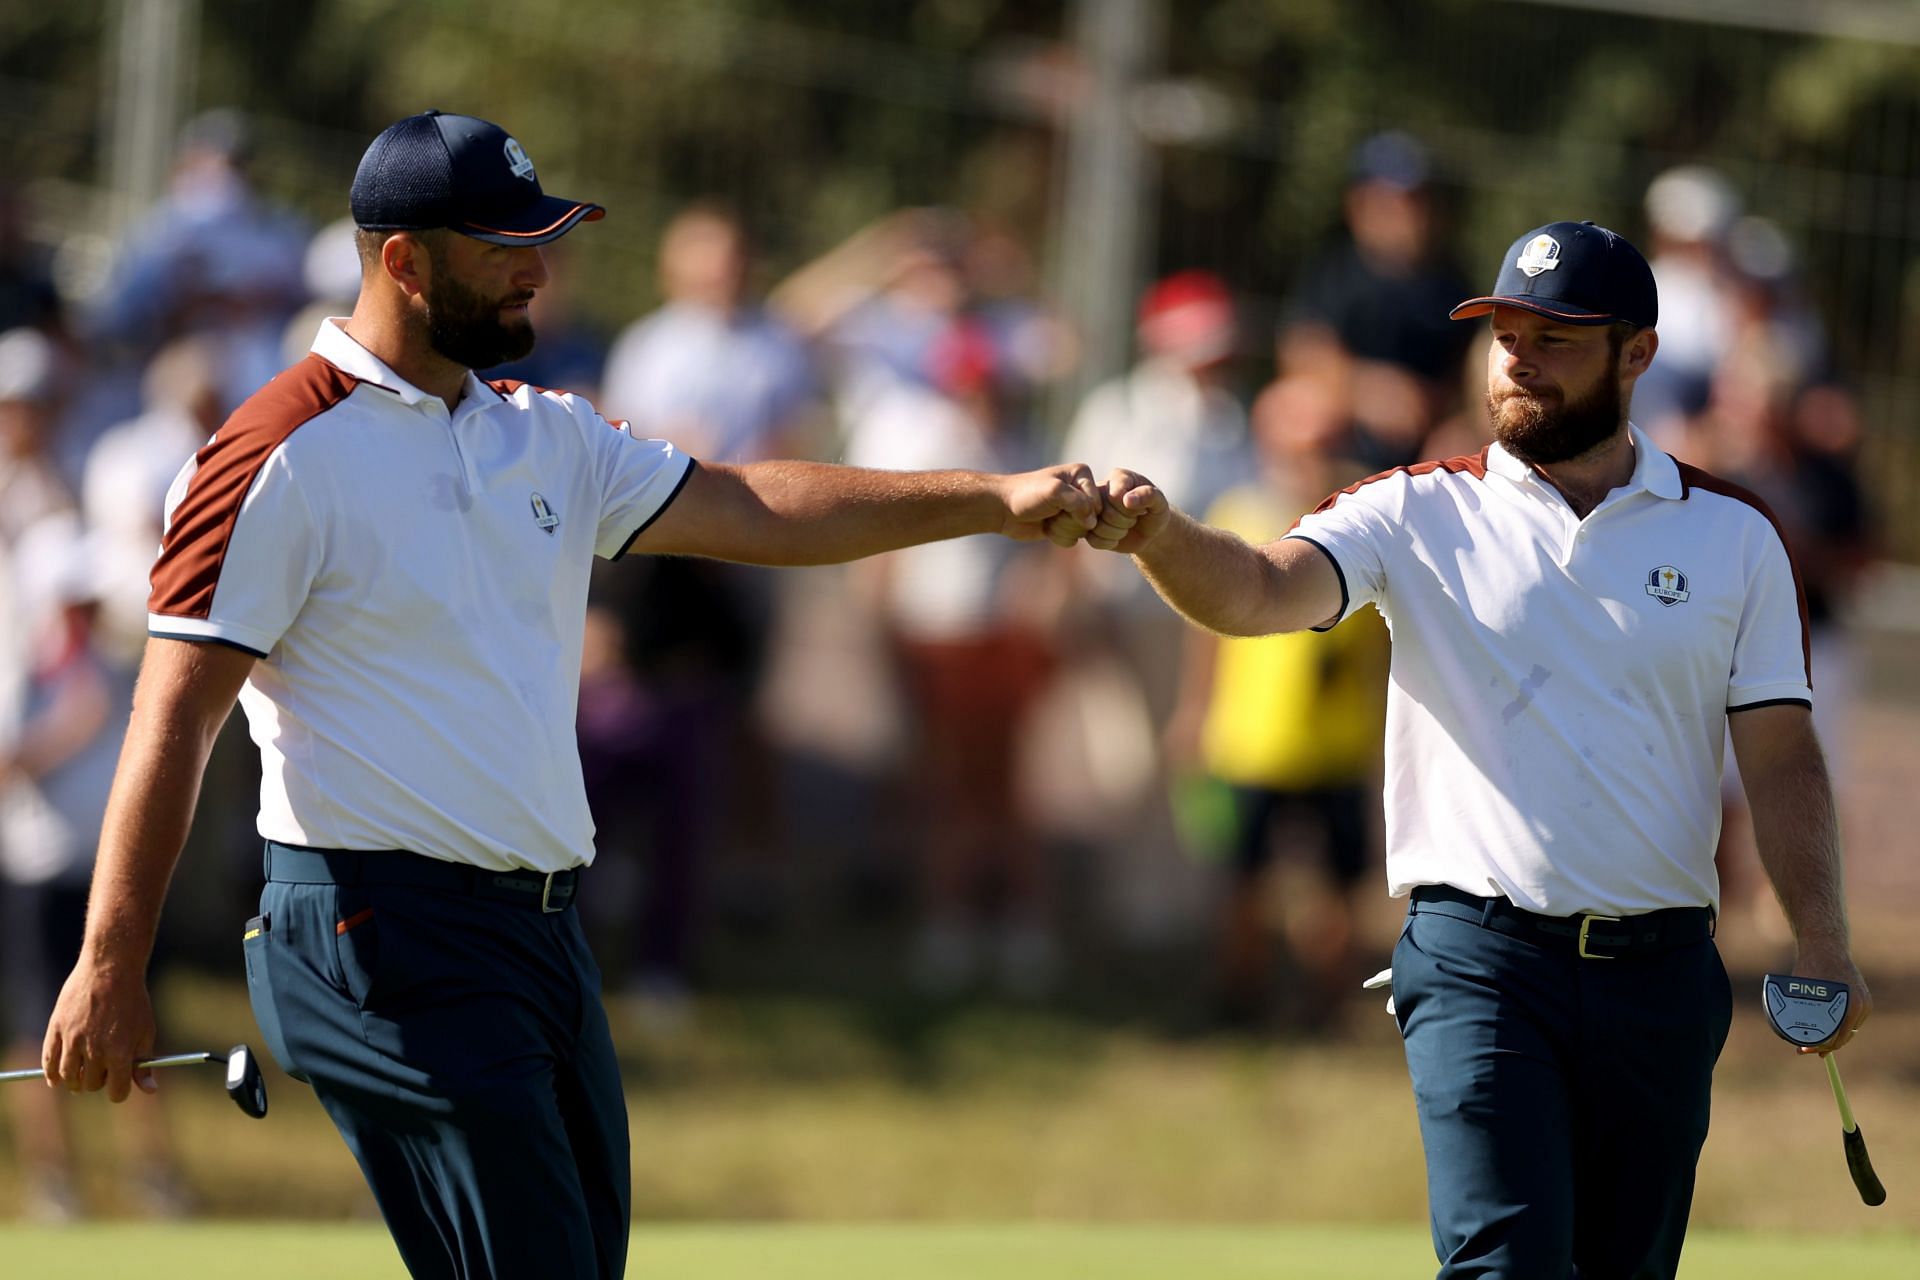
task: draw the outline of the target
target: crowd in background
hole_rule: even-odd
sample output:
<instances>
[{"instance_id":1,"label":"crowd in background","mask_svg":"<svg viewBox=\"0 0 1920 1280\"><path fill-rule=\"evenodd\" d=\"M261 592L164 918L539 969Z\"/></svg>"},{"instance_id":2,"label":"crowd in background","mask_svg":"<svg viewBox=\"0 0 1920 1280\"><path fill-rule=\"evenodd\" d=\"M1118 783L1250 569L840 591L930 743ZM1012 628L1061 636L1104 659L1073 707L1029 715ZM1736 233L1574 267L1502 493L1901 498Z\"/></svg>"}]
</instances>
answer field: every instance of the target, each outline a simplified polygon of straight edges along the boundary
<instances>
[{"instance_id":1,"label":"crowd in background","mask_svg":"<svg viewBox=\"0 0 1920 1280\"><path fill-rule=\"evenodd\" d=\"M789 898L880 871L900 892L873 898L900 923L899 982L929 998L991 988L1017 999L1049 999L1073 980L1076 941L1127 949L1202 941L1212 955L1192 1002L1229 1026L1327 1028L1368 967L1355 939L1355 903L1379 890L1379 759L1387 661L1386 628L1368 612L1325 634L1222 641L1183 626L1122 558L979 537L934 544L842 569L773 572L700 560L632 560L598 567L582 672L579 741L599 833L592 908L610 989L629 993L663 1026L685 1016L715 912L778 913ZM901 210L826 251L763 294L750 228L720 203L684 209L661 237L658 308L604 334L570 311L565 243L532 313L540 344L526 360L490 374L585 393L604 413L713 462L803 456L877 467L1015 470L1059 459L1144 472L1185 509L1257 541L1277 536L1323 497L1376 471L1483 447L1485 328L1445 317L1486 282L1455 263L1429 153L1408 134L1375 136L1354 154L1341 226L1300 270L1279 314L1257 319L1228 279L1178 263L1139 300L1136 363L1053 424L1040 415L1077 360L1075 337L1046 305L1029 248L992 222L951 210ZM7 1062L29 1064L78 937L87 879L145 632L146 579L175 473L235 405L305 350L321 317L350 311L359 275L347 225L313 230L248 186L244 120L214 112L186 130L169 196L128 230L104 288L80 303L61 298L13 200L0 194L0 826ZM1760 493L1781 520L1807 589L1824 739L1839 747L1850 670L1840 620L1873 538L1854 467L1863 424L1796 281L1793 246L1712 170L1685 167L1651 184L1642 236L1661 290L1660 356L1635 397L1635 422L1662 448ZM229 765L202 797L239 905L255 886L245 766ZM71 1207L57 1122L42 1091L16 1090L12 1130L50 1180L37 1191L46 1217ZM1761 894L1731 786L1725 878L1730 911ZM132 1133L155 1208L176 1203L160 1136Z\"/></svg>"}]
</instances>

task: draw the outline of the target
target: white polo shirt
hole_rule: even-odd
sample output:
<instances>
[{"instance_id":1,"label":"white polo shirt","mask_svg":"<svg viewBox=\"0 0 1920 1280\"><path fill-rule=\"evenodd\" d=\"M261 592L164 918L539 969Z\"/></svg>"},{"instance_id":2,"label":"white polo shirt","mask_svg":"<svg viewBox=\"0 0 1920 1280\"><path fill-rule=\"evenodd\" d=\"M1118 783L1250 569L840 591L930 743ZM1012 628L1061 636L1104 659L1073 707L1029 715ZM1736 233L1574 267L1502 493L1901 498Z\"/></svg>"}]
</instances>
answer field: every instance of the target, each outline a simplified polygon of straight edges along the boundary
<instances>
[{"instance_id":1,"label":"white polo shirt","mask_svg":"<svg viewBox=\"0 0 1920 1280\"><path fill-rule=\"evenodd\" d=\"M1548 914L1623 914L1719 902L1713 858L1720 825L1719 785L1728 713L1781 702L1811 703L1804 604L1781 534L1758 499L1650 447L1636 429L1634 475L1581 521L1553 486L1495 443L1480 455L1389 471L1335 496L1287 535L1312 541L1333 559L1346 592L1341 618L1370 602L1387 618L1393 637L1386 748L1387 874L1395 897L1423 884L1445 884Z\"/></svg>"},{"instance_id":2,"label":"white polo shirt","mask_svg":"<svg viewBox=\"0 0 1920 1280\"><path fill-rule=\"evenodd\" d=\"M591 861L593 832L574 738L584 618L592 557L616 557L666 507L691 473L692 461L665 441L636 439L574 395L468 376L456 408L406 382L328 319L308 356L247 400L182 470L168 497L168 521L148 607L151 635L230 644L261 656L240 696L263 761L259 832L287 844L363 850L399 849L492 869L558 870Z\"/></svg>"}]
</instances>

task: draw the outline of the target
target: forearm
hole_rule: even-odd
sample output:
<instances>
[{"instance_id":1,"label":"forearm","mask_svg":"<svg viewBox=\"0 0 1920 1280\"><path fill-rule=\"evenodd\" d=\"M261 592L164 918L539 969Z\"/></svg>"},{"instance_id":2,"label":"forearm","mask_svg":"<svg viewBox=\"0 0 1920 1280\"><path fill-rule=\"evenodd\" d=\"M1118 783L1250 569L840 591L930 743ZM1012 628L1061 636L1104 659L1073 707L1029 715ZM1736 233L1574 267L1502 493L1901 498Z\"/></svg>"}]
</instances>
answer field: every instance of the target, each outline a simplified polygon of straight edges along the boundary
<instances>
[{"instance_id":1,"label":"forearm","mask_svg":"<svg viewBox=\"0 0 1920 1280\"><path fill-rule=\"evenodd\" d=\"M735 473L744 491L743 522L737 554L724 556L763 564L798 565L840 563L915 544L1002 530L1008 506L996 487L1000 477L969 471L890 472L799 461L774 461L741 466Z\"/></svg>"},{"instance_id":2,"label":"forearm","mask_svg":"<svg viewBox=\"0 0 1920 1280\"><path fill-rule=\"evenodd\" d=\"M211 740L179 739L163 733L130 731L119 764L103 824L89 900L83 955L97 966L135 973L143 972L151 951L163 903L192 819Z\"/></svg>"},{"instance_id":3,"label":"forearm","mask_svg":"<svg viewBox=\"0 0 1920 1280\"><path fill-rule=\"evenodd\" d=\"M220 645L154 639L148 643L129 724L104 817L88 907L83 960L99 969L138 974L147 964L169 882L190 828L205 765L216 737L253 662L248 654Z\"/></svg>"},{"instance_id":4,"label":"forearm","mask_svg":"<svg viewBox=\"0 0 1920 1280\"><path fill-rule=\"evenodd\" d=\"M1809 734L1800 750L1781 753L1753 767L1743 757L1741 765L1759 856L1801 950L1847 950L1849 937L1836 813L1830 780L1817 741Z\"/></svg>"},{"instance_id":5,"label":"forearm","mask_svg":"<svg viewBox=\"0 0 1920 1280\"><path fill-rule=\"evenodd\" d=\"M1191 621L1211 631L1230 636L1255 636L1302 629L1325 622L1339 606L1315 607L1294 569L1311 566L1306 557L1322 558L1320 551L1306 544L1282 542L1256 548L1234 534L1201 523L1176 510L1167 527L1135 559L1143 575L1168 604Z\"/></svg>"}]
</instances>

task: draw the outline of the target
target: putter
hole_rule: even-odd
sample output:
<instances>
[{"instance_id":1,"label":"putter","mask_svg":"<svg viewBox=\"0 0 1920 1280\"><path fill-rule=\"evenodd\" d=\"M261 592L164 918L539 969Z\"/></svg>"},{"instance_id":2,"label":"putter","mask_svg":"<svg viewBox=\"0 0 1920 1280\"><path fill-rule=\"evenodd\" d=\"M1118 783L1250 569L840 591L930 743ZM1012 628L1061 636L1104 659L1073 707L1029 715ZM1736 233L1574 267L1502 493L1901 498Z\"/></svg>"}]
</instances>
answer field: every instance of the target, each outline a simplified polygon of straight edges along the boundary
<instances>
[{"instance_id":1,"label":"putter","mask_svg":"<svg viewBox=\"0 0 1920 1280\"><path fill-rule=\"evenodd\" d=\"M241 1111L255 1119L264 1118L269 1107L264 1081L257 1062L248 1046L240 1044L224 1054L205 1052L170 1055L138 1060L135 1067L153 1069L216 1063L223 1063L226 1069L225 1090ZM43 1068L0 1072L0 1082L45 1079Z\"/></svg>"},{"instance_id":2,"label":"putter","mask_svg":"<svg viewBox=\"0 0 1920 1280\"><path fill-rule=\"evenodd\" d=\"M1840 1028L1850 1002L1848 984L1792 975L1766 974L1763 979L1763 1005L1769 1024L1778 1036L1800 1047L1810 1047L1830 1039ZM1863 1202L1871 1207L1883 1204L1887 1194L1871 1165L1863 1135L1855 1119L1838 1071L1835 1053L1823 1055L1831 1088L1842 1120L1844 1148L1849 1172Z\"/></svg>"}]
</instances>

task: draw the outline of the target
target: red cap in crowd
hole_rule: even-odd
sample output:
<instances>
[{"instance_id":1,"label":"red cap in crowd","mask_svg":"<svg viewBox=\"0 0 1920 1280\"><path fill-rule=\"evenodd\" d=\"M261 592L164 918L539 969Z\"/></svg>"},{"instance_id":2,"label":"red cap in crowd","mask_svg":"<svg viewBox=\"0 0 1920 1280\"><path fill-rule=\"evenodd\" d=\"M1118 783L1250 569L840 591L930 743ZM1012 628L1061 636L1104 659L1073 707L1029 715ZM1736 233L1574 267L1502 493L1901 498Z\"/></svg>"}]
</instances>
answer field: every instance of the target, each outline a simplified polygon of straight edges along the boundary
<instances>
[{"instance_id":1,"label":"red cap in crowd","mask_svg":"<svg viewBox=\"0 0 1920 1280\"><path fill-rule=\"evenodd\" d=\"M1214 273L1191 269L1167 277L1150 288L1141 300L1138 317L1138 330L1141 346L1152 355L1174 358L1197 367L1223 359L1233 351L1235 318L1231 296L1224 282Z\"/></svg>"}]
</instances>

